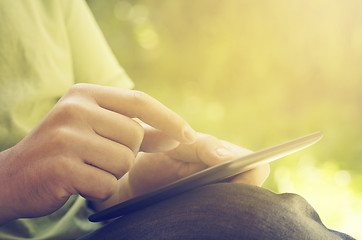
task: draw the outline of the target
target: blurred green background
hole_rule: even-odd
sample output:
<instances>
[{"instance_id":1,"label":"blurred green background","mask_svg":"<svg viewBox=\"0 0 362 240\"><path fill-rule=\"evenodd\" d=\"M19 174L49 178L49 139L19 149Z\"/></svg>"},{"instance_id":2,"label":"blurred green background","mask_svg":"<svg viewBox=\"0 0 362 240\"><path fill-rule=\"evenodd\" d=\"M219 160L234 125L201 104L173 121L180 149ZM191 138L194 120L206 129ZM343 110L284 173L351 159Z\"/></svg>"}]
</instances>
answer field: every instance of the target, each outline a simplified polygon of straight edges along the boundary
<instances>
[{"instance_id":1,"label":"blurred green background","mask_svg":"<svg viewBox=\"0 0 362 240\"><path fill-rule=\"evenodd\" d=\"M362 239L362 126L362 0L298 0L294 1L284 0L267 1L253 0L199 0L195 1L175 0L170 1L140 0L125 1L113 0L103 1L87 0L115 55L134 81L137 89L147 92L184 117L197 131L209 133L248 148L256 150L319 130L323 131L325 137L312 147L272 163L272 172L264 187L276 192L295 192L305 197L317 210L327 227L345 232Z\"/></svg>"}]
</instances>

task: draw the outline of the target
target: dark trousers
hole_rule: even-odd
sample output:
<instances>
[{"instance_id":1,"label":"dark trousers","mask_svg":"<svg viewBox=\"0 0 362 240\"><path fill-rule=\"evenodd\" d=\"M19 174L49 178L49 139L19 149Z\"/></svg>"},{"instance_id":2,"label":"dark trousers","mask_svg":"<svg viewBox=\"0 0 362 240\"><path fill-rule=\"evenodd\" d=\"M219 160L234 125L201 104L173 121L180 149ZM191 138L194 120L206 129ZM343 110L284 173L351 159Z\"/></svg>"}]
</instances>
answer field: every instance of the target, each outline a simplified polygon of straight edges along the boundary
<instances>
[{"instance_id":1,"label":"dark trousers","mask_svg":"<svg viewBox=\"0 0 362 240\"><path fill-rule=\"evenodd\" d=\"M354 239L345 234L330 230L324 226L315 210L301 197L295 194L276 194L262 188L241 184L228 184L224 183L206 186L169 199L115 220L102 228L82 238L82 240L107 239L155 240L162 239L168 240L209 239L221 240L244 239L270 239L277 240L286 239L290 240L313 239L321 240L326 239L330 240L337 239Z\"/></svg>"}]
</instances>

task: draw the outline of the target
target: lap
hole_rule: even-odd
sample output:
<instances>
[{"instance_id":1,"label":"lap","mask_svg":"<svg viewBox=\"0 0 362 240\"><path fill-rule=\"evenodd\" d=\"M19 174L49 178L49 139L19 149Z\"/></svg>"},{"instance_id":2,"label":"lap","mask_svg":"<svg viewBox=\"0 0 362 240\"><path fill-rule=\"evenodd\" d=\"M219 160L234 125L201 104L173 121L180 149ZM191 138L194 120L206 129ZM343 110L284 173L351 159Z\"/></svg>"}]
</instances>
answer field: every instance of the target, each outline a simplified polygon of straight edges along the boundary
<instances>
[{"instance_id":1,"label":"lap","mask_svg":"<svg viewBox=\"0 0 362 240\"><path fill-rule=\"evenodd\" d=\"M223 183L210 185L182 194L120 218L83 238L88 240L95 239L136 239L140 240L171 239L270 239L353 239L339 233L328 230L322 223L318 215L310 205L301 197L295 194L276 194L262 188L241 184Z\"/></svg>"}]
</instances>

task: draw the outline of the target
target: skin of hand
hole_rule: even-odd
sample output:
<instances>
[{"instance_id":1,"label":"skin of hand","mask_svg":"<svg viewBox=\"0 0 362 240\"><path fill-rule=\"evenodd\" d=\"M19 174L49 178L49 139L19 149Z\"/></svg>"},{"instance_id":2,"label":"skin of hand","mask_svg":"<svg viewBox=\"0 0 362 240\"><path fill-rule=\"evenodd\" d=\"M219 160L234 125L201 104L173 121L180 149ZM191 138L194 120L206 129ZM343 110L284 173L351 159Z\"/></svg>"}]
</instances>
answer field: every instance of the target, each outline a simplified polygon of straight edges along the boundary
<instances>
[{"instance_id":1,"label":"skin of hand","mask_svg":"<svg viewBox=\"0 0 362 240\"><path fill-rule=\"evenodd\" d=\"M0 153L0 224L22 217L36 217L50 214L62 206L72 194L79 194L90 200L104 200L113 195L118 186L118 181L132 166L139 150L157 149L153 142L147 139L147 131L133 118L137 118L153 127L163 136L167 136L169 147L174 148L180 142L186 144L193 143L196 139L197 135L183 119L153 98L143 92L86 84L76 84L64 95L42 121L22 140L15 146Z\"/></svg>"},{"instance_id":2,"label":"skin of hand","mask_svg":"<svg viewBox=\"0 0 362 240\"><path fill-rule=\"evenodd\" d=\"M97 201L93 202L93 205L96 210L101 210L134 197L148 192L184 177L209 167L237 157L246 155L251 153L251 151L209 135L199 133L196 141L192 144L179 144L176 148L164 152L148 153L143 152L139 153L131 170L118 181L119 189L114 195L105 201L101 202ZM249 171L229 179L229 182L236 182L254 185L261 186L270 174L270 168L269 164L263 164ZM151 135L157 135L157 139L162 142L167 149L168 138L171 146L172 142L171 139L158 130L154 129L154 131L146 131Z\"/></svg>"}]
</instances>

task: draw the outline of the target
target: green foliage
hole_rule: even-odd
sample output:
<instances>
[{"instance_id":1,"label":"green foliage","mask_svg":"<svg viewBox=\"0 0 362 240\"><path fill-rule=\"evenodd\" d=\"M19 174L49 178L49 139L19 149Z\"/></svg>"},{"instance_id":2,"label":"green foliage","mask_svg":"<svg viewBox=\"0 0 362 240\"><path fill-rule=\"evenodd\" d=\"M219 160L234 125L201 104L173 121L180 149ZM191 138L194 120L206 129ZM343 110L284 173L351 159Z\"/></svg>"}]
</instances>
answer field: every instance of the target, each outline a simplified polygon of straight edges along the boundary
<instances>
[{"instance_id":1,"label":"green foliage","mask_svg":"<svg viewBox=\"0 0 362 240\"><path fill-rule=\"evenodd\" d=\"M361 126L362 112L362 66L362 2L357 0L331 1L320 0L276 1L227 0L223 1L211 0L186 1L182 0L162 1L141 0L125 1L114 0L102 1L88 0L90 5L105 35L121 64L136 83L136 88L144 91L155 97L183 116L197 131L209 133L249 148L255 150L319 130L324 132L324 139L314 146L272 164L273 171L265 187L277 192L290 191L303 195L318 211L328 227L347 232L358 238L362 236L362 231L357 225L361 223L362 207L361 199L362 191L362 130Z\"/></svg>"}]
</instances>

